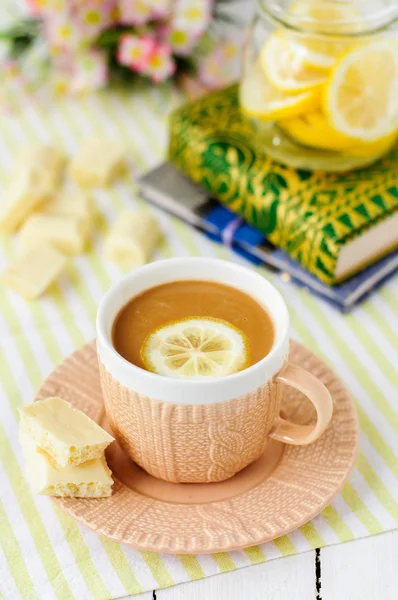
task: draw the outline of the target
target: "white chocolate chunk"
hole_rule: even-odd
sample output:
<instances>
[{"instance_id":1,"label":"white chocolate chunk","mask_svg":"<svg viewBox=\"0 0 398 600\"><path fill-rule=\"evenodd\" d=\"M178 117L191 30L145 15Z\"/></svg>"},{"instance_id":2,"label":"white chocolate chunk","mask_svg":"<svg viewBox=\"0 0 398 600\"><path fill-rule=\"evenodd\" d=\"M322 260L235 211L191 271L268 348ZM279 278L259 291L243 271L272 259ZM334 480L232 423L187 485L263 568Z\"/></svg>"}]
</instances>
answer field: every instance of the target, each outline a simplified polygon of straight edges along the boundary
<instances>
[{"instance_id":1,"label":"white chocolate chunk","mask_svg":"<svg viewBox=\"0 0 398 600\"><path fill-rule=\"evenodd\" d=\"M50 199L57 189L62 175L65 163L65 157L55 148L41 145L37 146L28 146L22 150L11 173L9 186L0 204L0 231L7 233L13 233L29 215L33 211L38 209Z\"/></svg>"},{"instance_id":2,"label":"white chocolate chunk","mask_svg":"<svg viewBox=\"0 0 398 600\"><path fill-rule=\"evenodd\" d=\"M46 204L42 212L56 216L67 217L71 217L79 219L84 219L90 217L94 217L96 213L96 209L94 201L92 197L88 192L81 191L69 193L65 192L57 195Z\"/></svg>"},{"instance_id":3,"label":"white chocolate chunk","mask_svg":"<svg viewBox=\"0 0 398 600\"><path fill-rule=\"evenodd\" d=\"M113 481L104 456L87 461L79 466L59 468L45 451L38 447L33 439L25 433L20 430L19 439L26 464L27 477L31 488L34 493L52 496L91 498L89 497L109 497L112 493L112 487Z\"/></svg>"},{"instance_id":4,"label":"white chocolate chunk","mask_svg":"<svg viewBox=\"0 0 398 600\"><path fill-rule=\"evenodd\" d=\"M44 214L60 217L67 217L75 219L83 223L86 236L90 231L94 223L97 213L96 207L93 198L89 193L82 191L77 192L69 193L62 193L57 195L48 202L45 205L40 212Z\"/></svg>"},{"instance_id":5,"label":"white chocolate chunk","mask_svg":"<svg viewBox=\"0 0 398 600\"><path fill-rule=\"evenodd\" d=\"M41 295L47 288L59 275L65 266L67 260L65 256L52 247L42 242L36 246L29 249L27 253L19 257L10 264L3 275L3 282L12 289L28 299L33 299Z\"/></svg>"},{"instance_id":6,"label":"white chocolate chunk","mask_svg":"<svg viewBox=\"0 0 398 600\"><path fill-rule=\"evenodd\" d=\"M106 447L115 439L96 423L81 411L73 407L69 402L57 397L52 397L45 400L37 401L25 407L20 410L20 429L33 439L38 446L47 452L60 467L75 466L92 459L101 457Z\"/></svg>"},{"instance_id":7,"label":"white chocolate chunk","mask_svg":"<svg viewBox=\"0 0 398 600\"><path fill-rule=\"evenodd\" d=\"M70 173L71 177L75 182L83 187L102 187L107 185L123 173L125 166L125 160L126 150L124 144L116 140L92 139L85 142L71 162L70 169Z\"/></svg>"},{"instance_id":8,"label":"white chocolate chunk","mask_svg":"<svg viewBox=\"0 0 398 600\"><path fill-rule=\"evenodd\" d=\"M43 241L51 245L55 248L67 254L74 254L82 252L84 247L86 236L86 224L74 218L53 216L42 213L36 213L28 218L20 230L19 239L23 250L26 251L39 242Z\"/></svg>"},{"instance_id":9,"label":"white chocolate chunk","mask_svg":"<svg viewBox=\"0 0 398 600\"><path fill-rule=\"evenodd\" d=\"M132 266L139 266L151 260L152 254L161 236L161 232L155 218L150 214L139 211L124 211L118 217L105 243L104 251L106 258L114 261L121 265Z\"/></svg>"},{"instance_id":10,"label":"white chocolate chunk","mask_svg":"<svg viewBox=\"0 0 398 600\"><path fill-rule=\"evenodd\" d=\"M15 170L11 176L11 180L7 191L0 204L0 231L4 233L11 233L15 231L29 214L40 207L43 203L49 199L49 195L40 184L37 174L32 168Z\"/></svg>"},{"instance_id":11,"label":"white chocolate chunk","mask_svg":"<svg viewBox=\"0 0 398 600\"><path fill-rule=\"evenodd\" d=\"M22 149L17 158L16 163L17 167L22 169L27 167L33 169L37 175L39 180L39 184L46 193L50 194L54 194L60 184L67 160L64 153L54 146L43 144L30 144Z\"/></svg>"}]
</instances>

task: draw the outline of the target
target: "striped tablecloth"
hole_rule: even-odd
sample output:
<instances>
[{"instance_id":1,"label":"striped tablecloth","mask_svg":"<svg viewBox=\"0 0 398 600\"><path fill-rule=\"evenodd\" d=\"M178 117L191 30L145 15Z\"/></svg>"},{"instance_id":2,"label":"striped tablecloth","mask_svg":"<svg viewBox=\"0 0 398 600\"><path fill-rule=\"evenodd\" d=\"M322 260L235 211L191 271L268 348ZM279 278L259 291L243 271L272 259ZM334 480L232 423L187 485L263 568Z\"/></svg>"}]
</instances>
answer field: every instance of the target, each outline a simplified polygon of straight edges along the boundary
<instances>
[{"instance_id":1,"label":"striped tablecloth","mask_svg":"<svg viewBox=\"0 0 398 600\"><path fill-rule=\"evenodd\" d=\"M66 99L57 103L31 98L18 89L8 98L13 111L0 117L0 182L3 190L16 150L28 141L42 140L57 144L72 155L83 139L100 134L128 142L131 177L108 191L99 190L94 194L101 215L89 252L71 260L67 271L42 299L30 303L0 287L0 596L8 600L19 598L79 600L116 598L216 574L313 548L371 535L394 528L398 522L398 392L398 281L397 277L349 316L343 316L327 305L265 271L260 271L284 294L290 309L293 337L316 352L338 372L355 399L362 431L360 452L355 470L340 496L315 519L289 535L262 546L241 551L203 556L169 556L140 551L108 541L81 527L63 513L46 497L32 496L24 476L23 463L17 439L18 407L31 401L43 378L67 355L93 337L96 308L103 293L121 274L120 268L102 259L102 247L105 233L121 209L139 205L155 214L165 234L165 240L156 257L206 255L238 260L230 251L217 246L177 220L145 205L136 196L134 176L156 163L163 157L167 140L167 112L174 100L170 88L137 90L125 96L108 94L81 100ZM15 239L1 238L0 269L4 269L16 251Z\"/></svg>"}]
</instances>

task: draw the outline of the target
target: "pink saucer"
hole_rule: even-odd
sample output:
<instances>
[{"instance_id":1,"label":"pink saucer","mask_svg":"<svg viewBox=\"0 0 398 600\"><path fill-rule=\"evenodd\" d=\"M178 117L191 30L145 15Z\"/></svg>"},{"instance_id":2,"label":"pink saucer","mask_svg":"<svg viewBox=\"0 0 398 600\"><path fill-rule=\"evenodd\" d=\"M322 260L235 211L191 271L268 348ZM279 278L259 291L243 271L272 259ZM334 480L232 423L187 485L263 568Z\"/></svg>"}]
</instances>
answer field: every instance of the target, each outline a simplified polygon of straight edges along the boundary
<instances>
[{"instance_id":1,"label":"pink saucer","mask_svg":"<svg viewBox=\"0 0 398 600\"><path fill-rule=\"evenodd\" d=\"M208 484L175 484L155 479L132 462L115 442L107 450L107 460L114 477L113 495L109 498L99 499L59 498L54 501L71 516L89 528L115 541L158 552L199 554L234 550L263 543L290 532L319 514L340 491L348 478L355 462L359 436L356 413L352 401L337 376L317 357L301 345L291 341L289 360L311 372L327 386L334 401L334 414L329 427L319 440L309 446L285 446L279 442L271 441L262 457L227 481ZM103 426L107 427L100 384L95 343L93 342L76 351L54 370L39 389L37 400L56 395L69 401ZM309 401L299 392L291 388L286 388L283 404L283 415L300 424L311 424L315 418L315 411Z\"/></svg>"}]
</instances>

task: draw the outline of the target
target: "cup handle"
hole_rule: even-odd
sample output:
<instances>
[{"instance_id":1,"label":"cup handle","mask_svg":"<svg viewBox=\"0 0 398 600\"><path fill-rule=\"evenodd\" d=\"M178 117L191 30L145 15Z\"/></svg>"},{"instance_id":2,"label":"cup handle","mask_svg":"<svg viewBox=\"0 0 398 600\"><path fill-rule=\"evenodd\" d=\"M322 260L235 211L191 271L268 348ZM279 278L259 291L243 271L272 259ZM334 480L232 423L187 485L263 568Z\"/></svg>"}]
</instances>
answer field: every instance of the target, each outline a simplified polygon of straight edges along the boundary
<instances>
[{"instance_id":1,"label":"cup handle","mask_svg":"<svg viewBox=\"0 0 398 600\"><path fill-rule=\"evenodd\" d=\"M324 384L309 372L289 362L276 377L276 381L290 386L300 391L305 394L315 407L317 415L317 421L315 425L301 425L290 422L278 416L269 434L270 437L287 444L298 445L304 445L312 443L320 437L327 427L331 419L333 410L333 404L331 396Z\"/></svg>"}]
</instances>

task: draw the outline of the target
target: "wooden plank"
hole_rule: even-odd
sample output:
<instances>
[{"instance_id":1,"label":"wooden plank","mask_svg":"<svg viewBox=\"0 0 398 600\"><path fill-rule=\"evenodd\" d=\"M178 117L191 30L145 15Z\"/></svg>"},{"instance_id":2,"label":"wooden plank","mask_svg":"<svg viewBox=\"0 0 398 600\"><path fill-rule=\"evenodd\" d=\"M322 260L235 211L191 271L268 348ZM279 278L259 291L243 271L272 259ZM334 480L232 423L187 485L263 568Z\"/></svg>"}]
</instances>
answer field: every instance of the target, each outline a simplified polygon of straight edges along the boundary
<instances>
[{"instance_id":1,"label":"wooden plank","mask_svg":"<svg viewBox=\"0 0 398 600\"><path fill-rule=\"evenodd\" d=\"M321 600L333 600L346 598L350 600L396 600L398 596L398 529L390 532L335 546L326 547L321 550L321 586Z\"/></svg>"},{"instance_id":2,"label":"wooden plank","mask_svg":"<svg viewBox=\"0 0 398 600\"><path fill-rule=\"evenodd\" d=\"M270 561L262 564L239 569L230 573L222 574L197 581L186 583L167 589L155 591L156 600L225 600L264 600L268 598L275 600L315 600L315 552L309 552Z\"/></svg>"}]
</instances>

